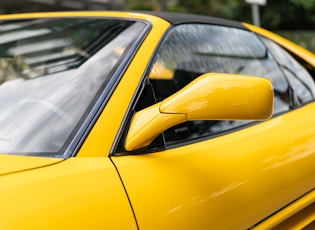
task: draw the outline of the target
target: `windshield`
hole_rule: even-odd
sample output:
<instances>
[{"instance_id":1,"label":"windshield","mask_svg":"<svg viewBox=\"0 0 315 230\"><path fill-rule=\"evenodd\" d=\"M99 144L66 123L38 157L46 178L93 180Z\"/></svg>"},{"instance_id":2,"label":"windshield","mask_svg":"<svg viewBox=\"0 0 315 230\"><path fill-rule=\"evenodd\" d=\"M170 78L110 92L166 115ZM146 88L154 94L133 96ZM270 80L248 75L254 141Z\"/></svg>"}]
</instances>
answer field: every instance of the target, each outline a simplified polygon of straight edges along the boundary
<instances>
[{"instance_id":1,"label":"windshield","mask_svg":"<svg viewBox=\"0 0 315 230\"><path fill-rule=\"evenodd\" d=\"M74 18L64 18L60 19L37 19L18 21L4 21L0 25L0 153L48 156L62 155L62 150L79 125L84 119L84 115L97 99L100 91L104 89L114 74L118 66L128 49L140 35L145 27L145 23L113 19Z\"/></svg>"}]
</instances>

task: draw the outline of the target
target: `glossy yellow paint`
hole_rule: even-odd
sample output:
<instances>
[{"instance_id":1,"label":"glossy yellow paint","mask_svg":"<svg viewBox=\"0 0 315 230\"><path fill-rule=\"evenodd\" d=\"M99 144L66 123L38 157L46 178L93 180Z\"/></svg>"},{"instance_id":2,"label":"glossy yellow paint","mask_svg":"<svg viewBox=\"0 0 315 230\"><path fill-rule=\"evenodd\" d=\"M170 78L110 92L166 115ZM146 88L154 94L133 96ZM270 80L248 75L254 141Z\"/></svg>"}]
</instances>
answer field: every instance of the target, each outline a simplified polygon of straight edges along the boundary
<instances>
[{"instance_id":1,"label":"glossy yellow paint","mask_svg":"<svg viewBox=\"0 0 315 230\"><path fill-rule=\"evenodd\" d=\"M151 57L159 40L164 34L170 25L168 22L153 16L146 16L135 14L122 14L115 15L119 18L119 15L142 19L150 22L153 26L139 50L124 75L124 77L120 82L108 103L107 104L105 109L96 123L82 147L76 157L108 156L110 152L117 133L121 125L130 102L138 86L140 80L147 67L142 63L146 63Z\"/></svg>"},{"instance_id":2,"label":"glossy yellow paint","mask_svg":"<svg viewBox=\"0 0 315 230\"><path fill-rule=\"evenodd\" d=\"M311 65L315 67L315 54L296 44L276 34L264 29L250 24L244 23L243 23L248 29L254 32L270 39L274 41L286 49L295 54L304 60Z\"/></svg>"},{"instance_id":3,"label":"glossy yellow paint","mask_svg":"<svg viewBox=\"0 0 315 230\"><path fill-rule=\"evenodd\" d=\"M10 173L23 171L27 170L41 167L55 164L59 162L63 161L63 159L57 158L46 158L40 157L20 156L15 155L9 154L11 155L0 154L0 160L1 164L0 171L0 175L10 174Z\"/></svg>"},{"instance_id":4,"label":"glossy yellow paint","mask_svg":"<svg viewBox=\"0 0 315 230\"><path fill-rule=\"evenodd\" d=\"M299 199L295 202L284 208L278 212L273 215L269 218L253 228L251 229L255 230L276 229L283 229L283 230L287 229L298 230L303 229L309 224L315 221L315 213L314 209L315 201L315 192L314 190ZM303 213L305 209L308 209L307 213ZM302 213L303 215L298 215Z\"/></svg>"},{"instance_id":5,"label":"glossy yellow paint","mask_svg":"<svg viewBox=\"0 0 315 230\"><path fill-rule=\"evenodd\" d=\"M127 188L130 199L137 217L140 229L174 229L174 225L179 229L247 229L294 201L298 197L300 197L312 190L315 183L315 120L313 115L315 111L315 104L313 103L302 108L251 127L226 135L201 142L150 154L119 157L112 158Z\"/></svg>"},{"instance_id":6,"label":"glossy yellow paint","mask_svg":"<svg viewBox=\"0 0 315 230\"><path fill-rule=\"evenodd\" d=\"M124 77L120 82L102 114L75 158L71 158L61 163L62 159L44 159L34 166L30 164L24 168L26 171L22 173L13 173L0 178L0 187L1 193L0 202L3 207L0 211L1 219L0 229L113 229L138 229L124 189L114 166L108 157L111 148L127 109L146 67L143 63L150 59L157 43L169 26L168 22L153 16L134 13L102 12L66 12L64 13L38 13L0 16L0 20L8 19L52 17L99 17L106 16L119 18L124 17L143 20L155 25L150 32L125 73ZM4 173L10 171L16 161L12 161ZM31 167L43 166L47 166L33 170L26 170ZM9 160L2 162L8 164ZM6 166L0 163L1 167ZM50 166L46 165L54 163Z\"/></svg>"},{"instance_id":7,"label":"glossy yellow paint","mask_svg":"<svg viewBox=\"0 0 315 230\"><path fill-rule=\"evenodd\" d=\"M272 83L267 79L263 78L231 74L213 73L208 73L197 78L182 89L169 97L162 102L160 108L161 113L171 113L175 114L180 113L187 114L187 121L200 120L263 120L268 119L272 116L273 110L273 96L274 96Z\"/></svg>"},{"instance_id":8,"label":"glossy yellow paint","mask_svg":"<svg viewBox=\"0 0 315 230\"><path fill-rule=\"evenodd\" d=\"M82 230L91 229L128 229L133 230L137 229L136 223L129 203L118 175L114 167L108 158L72 158L54 165L26 171L22 173L15 173L0 177L0 189L1 193L0 200L1 205L0 212L1 219L0 228L6 230L29 229L65 230L74 229ZM119 218L123 215L123 221ZM0 165L3 166L1 161Z\"/></svg>"},{"instance_id":9,"label":"glossy yellow paint","mask_svg":"<svg viewBox=\"0 0 315 230\"><path fill-rule=\"evenodd\" d=\"M34 164L28 163L26 159L21 160L20 166L25 162L24 173L14 173L14 163L8 158L0 163L0 168L10 165L1 172L8 175L0 177L0 203L3 208L0 211L2 229L131 229L137 228L121 179L128 193L140 229L245 229L253 226L267 217L279 211L269 225L276 223L304 208L307 202L315 202L313 196L295 203L296 207L287 205L311 191L315 182L315 120L313 115L315 111L315 103L310 104L287 114L245 129L223 136L184 146L146 155L120 156L107 157L110 152L117 133L141 78L147 67L142 64L150 59L157 43L170 25L159 18L134 13L98 12L67 13L46 14L37 14L0 16L0 19L47 17L96 16L127 17L145 20L154 25L124 76L76 157L65 160L39 160ZM121 177L117 175L116 167ZM287 211L284 215L281 209Z\"/></svg>"},{"instance_id":10,"label":"glossy yellow paint","mask_svg":"<svg viewBox=\"0 0 315 230\"><path fill-rule=\"evenodd\" d=\"M125 149L129 151L140 149L147 146L159 135L166 130L176 125L187 121L200 120L261 120L268 119L272 116L273 110L273 88L272 84L268 79L262 78L230 74L208 73L197 78L182 89L161 102L140 111L135 114L133 118L126 138Z\"/></svg>"},{"instance_id":11,"label":"glossy yellow paint","mask_svg":"<svg viewBox=\"0 0 315 230\"><path fill-rule=\"evenodd\" d=\"M132 123L128 132L126 139L125 147L128 152L133 150L140 149L147 146L159 135L167 129L177 124L183 123L188 120L186 114L174 114L160 113L160 102L135 114L133 118Z\"/></svg>"}]
</instances>

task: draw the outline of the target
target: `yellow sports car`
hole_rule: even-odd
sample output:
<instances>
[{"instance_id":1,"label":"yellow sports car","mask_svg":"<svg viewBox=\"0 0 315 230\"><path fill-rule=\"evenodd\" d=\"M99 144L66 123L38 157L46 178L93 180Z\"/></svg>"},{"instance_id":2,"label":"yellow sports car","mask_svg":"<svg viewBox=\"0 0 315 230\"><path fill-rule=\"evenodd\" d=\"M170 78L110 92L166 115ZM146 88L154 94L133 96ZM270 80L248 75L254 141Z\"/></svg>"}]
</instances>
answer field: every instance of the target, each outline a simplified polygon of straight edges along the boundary
<instances>
[{"instance_id":1,"label":"yellow sports car","mask_svg":"<svg viewBox=\"0 0 315 230\"><path fill-rule=\"evenodd\" d=\"M35 229L148 229L152 230L195 229L315 229L315 58L314 54L285 39L265 30L248 24L204 16L159 12L62 12L58 13L38 13L0 16L0 207L0 230Z\"/></svg>"}]
</instances>

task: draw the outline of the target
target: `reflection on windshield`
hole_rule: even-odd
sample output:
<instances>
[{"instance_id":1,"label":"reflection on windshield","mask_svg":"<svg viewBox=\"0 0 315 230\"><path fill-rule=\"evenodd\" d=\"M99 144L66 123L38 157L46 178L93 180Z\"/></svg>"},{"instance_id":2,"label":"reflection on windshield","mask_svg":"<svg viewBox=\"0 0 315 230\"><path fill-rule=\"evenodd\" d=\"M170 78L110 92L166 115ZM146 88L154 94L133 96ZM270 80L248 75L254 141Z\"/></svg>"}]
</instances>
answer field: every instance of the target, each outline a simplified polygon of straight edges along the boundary
<instances>
[{"instance_id":1,"label":"reflection on windshield","mask_svg":"<svg viewBox=\"0 0 315 230\"><path fill-rule=\"evenodd\" d=\"M0 29L0 88L0 153L47 155L56 154L63 146L102 86L109 79L114 68L128 46L143 30L145 24L119 20L67 19L41 20L24 21L11 26L4 24Z\"/></svg>"}]
</instances>

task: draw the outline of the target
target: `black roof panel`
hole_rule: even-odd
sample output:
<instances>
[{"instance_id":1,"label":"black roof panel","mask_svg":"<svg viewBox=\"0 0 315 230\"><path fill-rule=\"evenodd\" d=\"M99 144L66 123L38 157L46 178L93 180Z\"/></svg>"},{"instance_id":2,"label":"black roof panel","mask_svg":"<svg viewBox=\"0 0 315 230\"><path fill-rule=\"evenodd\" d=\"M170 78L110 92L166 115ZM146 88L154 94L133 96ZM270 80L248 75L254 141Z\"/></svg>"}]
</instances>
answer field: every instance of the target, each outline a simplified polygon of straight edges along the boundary
<instances>
[{"instance_id":1,"label":"black roof panel","mask_svg":"<svg viewBox=\"0 0 315 230\"><path fill-rule=\"evenodd\" d=\"M164 19L174 25L190 23L208 23L217 25L221 25L238 28L247 29L242 23L235 21L224 19L213 17L200 15L190 14L179 13L169 12L149 11L141 11L144 13L156 16Z\"/></svg>"}]
</instances>

